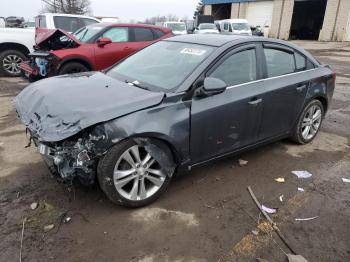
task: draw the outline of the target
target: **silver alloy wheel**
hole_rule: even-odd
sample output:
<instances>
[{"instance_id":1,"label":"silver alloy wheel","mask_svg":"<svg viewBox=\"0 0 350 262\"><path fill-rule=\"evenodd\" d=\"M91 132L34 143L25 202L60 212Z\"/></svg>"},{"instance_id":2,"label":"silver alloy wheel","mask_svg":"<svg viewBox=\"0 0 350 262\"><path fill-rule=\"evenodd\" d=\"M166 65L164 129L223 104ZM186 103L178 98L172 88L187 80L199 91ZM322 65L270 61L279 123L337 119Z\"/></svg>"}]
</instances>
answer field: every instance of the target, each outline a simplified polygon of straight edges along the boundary
<instances>
[{"instance_id":1,"label":"silver alloy wheel","mask_svg":"<svg viewBox=\"0 0 350 262\"><path fill-rule=\"evenodd\" d=\"M304 117L301 128L302 136L305 140L311 140L316 134L321 124L322 116L322 110L319 105L312 105L307 111Z\"/></svg>"},{"instance_id":2,"label":"silver alloy wheel","mask_svg":"<svg viewBox=\"0 0 350 262\"><path fill-rule=\"evenodd\" d=\"M10 54L5 57L4 56L3 62L3 66L4 70L11 74L17 74L21 72L19 66L22 61L22 58L17 55L13 54Z\"/></svg>"},{"instance_id":3,"label":"silver alloy wheel","mask_svg":"<svg viewBox=\"0 0 350 262\"><path fill-rule=\"evenodd\" d=\"M126 150L119 158L115 166L113 176L116 189L120 195L129 200L137 201L146 199L155 194L162 186L166 179L166 175L163 171L159 163L141 146L135 145Z\"/></svg>"}]
</instances>

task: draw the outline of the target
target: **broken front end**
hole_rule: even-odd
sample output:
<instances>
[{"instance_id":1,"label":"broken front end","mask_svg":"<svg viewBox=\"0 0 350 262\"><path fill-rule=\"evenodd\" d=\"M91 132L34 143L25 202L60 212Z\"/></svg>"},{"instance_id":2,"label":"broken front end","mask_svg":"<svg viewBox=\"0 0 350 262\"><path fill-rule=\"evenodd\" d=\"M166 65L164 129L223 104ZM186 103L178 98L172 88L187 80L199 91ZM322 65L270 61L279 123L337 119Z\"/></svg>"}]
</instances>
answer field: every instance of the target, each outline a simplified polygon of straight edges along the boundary
<instances>
[{"instance_id":1,"label":"broken front end","mask_svg":"<svg viewBox=\"0 0 350 262\"><path fill-rule=\"evenodd\" d=\"M82 184L86 185L90 185L94 183L96 177L98 160L105 152L104 150L100 150L96 144L101 140L105 139L105 135L101 134L95 136L87 133L79 134L69 139L59 142L41 142L29 131L31 135L30 139L34 141L38 151L42 156L52 174L61 181L67 183L71 183L75 177L78 177Z\"/></svg>"},{"instance_id":2,"label":"broken front end","mask_svg":"<svg viewBox=\"0 0 350 262\"><path fill-rule=\"evenodd\" d=\"M20 64L20 67L24 76L31 82L48 77L54 76L58 74L58 71L60 59L59 57L55 56L54 51L58 50L76 48L80 46L80 42L71 35L63 30L58 29L56 30L49 30L43 33L36 37L36 43L37 43L34 47L34 52L28 54L29 60L25 61Z\"/></svg>"},{"instance_id":3,"label":"broken front end","mask_svg":"<svg viewBox=\"0 0 350 262\"><path fill-rule=\"evenodd\" d=\"M54 55L48 51L34 51L28 55L30 60L21 62L20 67L24 75L30 82L38 80L44 78L53 76L57 74L57 68L59 64L59 58Z\"/></svg>"}]
</instances>

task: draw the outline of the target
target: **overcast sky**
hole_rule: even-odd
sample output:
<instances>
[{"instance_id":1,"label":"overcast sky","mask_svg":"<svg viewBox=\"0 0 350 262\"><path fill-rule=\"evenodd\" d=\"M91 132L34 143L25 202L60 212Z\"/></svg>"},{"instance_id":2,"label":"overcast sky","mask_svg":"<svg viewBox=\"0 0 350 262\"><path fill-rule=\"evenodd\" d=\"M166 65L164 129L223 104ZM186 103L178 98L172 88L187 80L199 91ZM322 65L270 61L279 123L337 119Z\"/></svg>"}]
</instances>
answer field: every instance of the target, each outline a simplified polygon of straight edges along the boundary
<instances>
[{"instance_id":1,"label":"overcast sky","mask_svg":"<svg viewBox=\"0 0 350 262\"><path fill-rule=\"evenodd\" d=\"M142 20L148 17L159 15L175 14L181 18L184 16L192 17L195 8L199 0L91 0L93 14L97 16L115 16L119 17L124 21L128 21L132 19L138 20ZM0 0L0 16L22 16L27 19L31 19L38 14L42 7L41 0Z\"/></svg>"}]
</instances>

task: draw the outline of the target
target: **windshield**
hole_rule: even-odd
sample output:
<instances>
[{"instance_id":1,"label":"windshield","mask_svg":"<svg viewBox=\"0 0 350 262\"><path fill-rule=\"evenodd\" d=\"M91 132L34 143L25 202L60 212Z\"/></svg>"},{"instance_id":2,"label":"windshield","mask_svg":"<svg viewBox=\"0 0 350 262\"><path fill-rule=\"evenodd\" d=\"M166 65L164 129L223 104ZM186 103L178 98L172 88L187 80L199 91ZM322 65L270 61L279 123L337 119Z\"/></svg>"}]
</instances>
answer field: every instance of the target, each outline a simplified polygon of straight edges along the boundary
<instances>
[{"instance_id":1,"label":"windshield","mask_svg":"<svg viewBox=\"0 0 350 262\"><path fill-rule=\"evenodd\" d=\"M122 81L133 83L137 83L138 86L155 91L166 91L164 92L174 91L192 72L203 61L213 52L214 47L186 43L165 41L161 41L146 48L131 56L108 71L107 74Z\"/></svg>"},{"instance_id":2,"label":"windshield","mask_svg":"<svg viewBox=\"0 0 350 262\"><path fill-rule=\"evenodd\" d=\"M168 23L166 24L168 28L172 29L172 31L185 31L186 29L186 27L184 23Z\"/></svg>"},{"instance_id":3,"label":"windshield","mask_svg":"<svg viewBox=\"0 0 350 262\"><path fill-rule=\"evenodd\" d=\"M217 29L216 25L215 24L205 23L204 24L200 24L199 27L199 29L203 30L208 29Z\"/></svg>"},{"instance_id":4,"label":"windshield","mask_svg":"<svg viewBox=\"0 0 350 262\"><path fill-rule=\"evenodd\" d=\"M74 33L73 32L73 36L75 36L75 38L84 43L85 43L89 42L91 38L92 38L104 28L104 27L96 25L92 26L83 27Z\"/></svg>"},{"instance_id":5,"label":"windshield","mask_svg":"<svg viewBox=\"0 0 350 262\"><path fill-rule=\"evenodd\" d=\"M247 23L232 23L233 30L249 30L250 28L249 24Z\"/></svg>"}]
</instances>

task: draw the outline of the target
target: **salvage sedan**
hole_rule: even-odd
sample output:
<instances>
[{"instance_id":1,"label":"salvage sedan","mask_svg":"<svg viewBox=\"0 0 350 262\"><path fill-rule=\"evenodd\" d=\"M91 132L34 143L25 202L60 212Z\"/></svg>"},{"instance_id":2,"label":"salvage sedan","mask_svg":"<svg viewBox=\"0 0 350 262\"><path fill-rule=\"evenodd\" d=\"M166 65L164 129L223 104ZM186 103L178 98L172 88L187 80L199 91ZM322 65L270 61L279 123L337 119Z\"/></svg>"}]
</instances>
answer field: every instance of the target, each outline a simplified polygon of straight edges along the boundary
<instances>
[{"instance_id":1,"label":"salvage sedan","mask_svg":"<svg viewBox=\"0 0 350 262\"><path fill-rule=\"evenodd\" d=\"M234 154L284 138L291 138L299 144L307 144L315 138L330 103L335 85L335 74L328 65L322 65L307 52L297 46L283 41L253 37L221 35L185 35L167 39L154 44L129 57L105 72L92 72L61 76L45 79L28 86L16 98L17 112L51 171L65 181L70 183L75 177L87 184L97 181L109 199L115 203L134 207L146 205L158 198L166 189L175 172L180 172L216 159Z\"/></svg>"}]
</instances>

